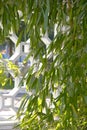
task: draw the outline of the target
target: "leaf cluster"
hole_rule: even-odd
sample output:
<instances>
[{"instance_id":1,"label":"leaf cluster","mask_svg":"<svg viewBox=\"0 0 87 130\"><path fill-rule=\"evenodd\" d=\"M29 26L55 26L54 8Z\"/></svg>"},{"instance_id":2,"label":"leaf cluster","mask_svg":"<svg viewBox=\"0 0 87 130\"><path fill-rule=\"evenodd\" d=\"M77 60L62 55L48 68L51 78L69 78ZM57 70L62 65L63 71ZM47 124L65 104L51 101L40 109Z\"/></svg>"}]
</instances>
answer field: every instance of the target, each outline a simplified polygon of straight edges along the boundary
<instances>
[{"instance_id":1,"label":"leaf cluster","mask_svg":"<svg viewBox=\"0 0 87 130\"><path fill-rule=\"evenodd\" d=\"M48 130L52 129L59 130L73 130L73 129L77 130L81 129L82 130L87 130L87 109L86 111L87 103L87 60L86 62L87 56L87 36L86 38L87 32L87 0L80 1L82 0L66 0L68 1L62 0L36 0L32 1L32 0L13 1L8 0L4 5L4 0L0 3L4 6L1 6L4 11L1 15L2 22L3 28L1 35L5 36L9 34L8 33L11 27L13 27L15 32L19 31L18 30L19 24L22 19L24 20L26 27L26 34L29 34L31 49L30 53L28 57L33 56L35 61L32 67L29 68L28 73L26 77L26 86L29 94L31 90L32 96L26 95L22 103L18 112L18 117L24 117L20 119L21 125L20 123L21 130ZM41 38L44 36L51 26L55 28L54 37L50 44L47 47L47 44L42 42ZM22 17L19 17L18 10L22 11ZM12 11L11 12L10 17L7 12ZM7 21L9 23L7 27L6 25ZM6 9L8 6L8 11L6 12ZM4 20L4 16L7 18Z\"/></svg>"}]
</instances>

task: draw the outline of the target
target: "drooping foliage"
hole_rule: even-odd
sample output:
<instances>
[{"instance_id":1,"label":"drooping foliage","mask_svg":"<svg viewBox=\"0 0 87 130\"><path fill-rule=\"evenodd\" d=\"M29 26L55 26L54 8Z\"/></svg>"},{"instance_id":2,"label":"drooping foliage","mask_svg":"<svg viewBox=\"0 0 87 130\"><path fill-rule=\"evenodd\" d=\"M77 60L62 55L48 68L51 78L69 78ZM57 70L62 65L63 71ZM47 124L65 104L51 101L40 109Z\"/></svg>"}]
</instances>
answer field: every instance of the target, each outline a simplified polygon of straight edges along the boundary
<instances>
[{"instance_id":1,"label":"drooping foliage","mask_svg":"<svg viewBox=\"0 0 87 130\"><path fill-rule=\"evenodd\" d=\"M30 38L31 50L28 57L33 56L36 62L33 66L29 68L28 73L26 77L26 86L28 91L34 91L30 97L28 94L25 96L18 112L18 117L22 116L20 123L21 130L54 130L86 130L87 128L87 87L87 36L87 1L85 0L26 0L20 0L15 1L7 0L1 0L0 5L0 16L2 25L0 29L1 41L10 33L11 27L15 33L18 33L20 24L20 21L24 20L25 25L26 29L21 32L19 36L19 42L22 36L22 32L26 35L23 36ZM50 31L49 31L51 27L55 29L54 35L53 35L51 43L47 47L40 38ZM36 71L34 70L36 66Z\"/></svg>"}]
</instances>

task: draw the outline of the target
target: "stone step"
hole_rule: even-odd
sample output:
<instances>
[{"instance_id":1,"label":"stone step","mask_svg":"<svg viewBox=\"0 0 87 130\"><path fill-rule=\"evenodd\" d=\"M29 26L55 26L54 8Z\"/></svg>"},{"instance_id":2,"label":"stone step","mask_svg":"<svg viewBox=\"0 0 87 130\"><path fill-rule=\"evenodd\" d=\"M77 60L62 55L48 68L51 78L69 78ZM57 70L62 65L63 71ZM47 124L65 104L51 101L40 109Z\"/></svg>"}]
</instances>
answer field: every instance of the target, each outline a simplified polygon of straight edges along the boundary
<instances>
[{"instance_id":1,"label":"stone step","mask_svg":"<svg viewBox=\"0 0 87 130\"><path fill-rule=\"evenodd\" d=\"M10 104L10 100L8 99L6 99L5 104L7 106L8 106L10 107L8 107L1 109L0 110L0 130L21 130L17 128L14 128L14 125L15 127L18 123L18 120L16 118L16 113L20 105L22 96L26 93L23 91L22 91L19 93L18 94L15 98L14 104L15 108L14 106L15 109L12 109L9 105ZM3 90L1 91L0 92L1 93L6 93L4 94L9 93L9 91L5 91ZM1 101L0 103L1 105Z\"/></svg>"},{"instance_id":2,"label":"stone step","mask_svg":"<svg viewBox=\"0 0 87 130\"><path fill-rule=\"evenodd\" d=\"M14 128L18 123L18 121L17 120L13 121L9 120L10 121L6 120L4 121L0 121L0 130L20 130L18 128Z\"/></svg>"},{"instance_id":3,"label":"stone step","mask_svg":"<svg viewBox=\"0 0 87 130\"><path fill-rule=\"evenodd\" d=\"M16 118L16 112L12 109L10 108L9 110L7 109L0 111L0 130L19 130L16 128L17 129L12 129L18 124L18 120Z\"/></svg>"}]
</instances>

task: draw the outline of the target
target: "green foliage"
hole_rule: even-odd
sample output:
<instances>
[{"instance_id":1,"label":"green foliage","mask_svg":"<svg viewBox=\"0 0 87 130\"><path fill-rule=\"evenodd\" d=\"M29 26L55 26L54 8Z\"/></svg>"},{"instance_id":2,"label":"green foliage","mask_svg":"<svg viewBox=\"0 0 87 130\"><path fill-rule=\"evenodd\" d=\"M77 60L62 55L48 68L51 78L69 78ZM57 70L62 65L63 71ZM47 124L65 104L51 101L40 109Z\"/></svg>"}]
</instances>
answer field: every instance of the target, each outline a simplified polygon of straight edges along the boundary
<instances>
[{"instance_id":1,"label":"green foliage","mask_svg":"<svg viewBox=\"0 0 87 130\"><path fill-rule=\"evenodd\" d=\"M4 86L6 84L7 80L5 73L5 69L4 64L1 60L0 62L0 87L1 85ZM0 59L2 59L2 55L0 53Z\"/></svg>"},{"instance_id":2,"label":"green foliage","mask_svg":"<svg viewBox=\"0 0 87 130\"><path fill-rule=\"evenodd\" d=\"M14 31L18 33L19 23L23 18L26 26L26 33L29 34L30 39L31 43L31 51L29 56L33 55L33 56L37 61L37 72L34 71L36 64L29 68L28 73L26 77L27 87L28 91L35 91L34 94L29 97L29 95L25 96L18 112L18 117L22 116L20 123L21 130L49 130L53 129L58 130L86 130L87 128L87 88L87 42L87 0L66 0L68 1L62 0L30 0L16 1L6 0L8 1L3 0L0 4L1 8L0 15L3 27L0 31L0 35L3 36L2 38L7 36L12 26ZM42 44L41 39L40 30L42 30L42 35L44 35L49 28L49 27L53 25L53 29L55 24L58 25L56 29L57 33L54 37L53 41L51 43L47 48ZM54 94L56 90L61 88L60 95L59 93L55 98ZM19 17L18 10L21 10L23 14L22 17ZM49 54L53 54L50 60L48 57ZM48 104L47 99L50 100L49 105ZM19 37L20 42L20 36ZM10 16L9 14L10 11ZM7 25L8 22L8 27ZM43 49L43 54L42 52Z\"/></svg>"},{"instance_id":3,"label":"green foliage","mask_svg":"<svg viewBox=\"0 0 87 130\"><path fill-rule=\"evenodd\" d=\"M14 86L13 79L10 77L7 78L6 76L7 80L8 81L6 81L4 86L0 85L0 88L3 89L8 89L6 90L10 89L13 89Z\"/></svg>"},{"instance_id":4,"label":"green foliage","mask_svg":"<svg viewBox=\"0 0 87 130\"><path fill-rule=\"evenodd\" d=\"M13 73L13 75L16 77L18 74L20 74L20 72L18 68L16 65L9 61L8 59L4 59L2 58L2 54L0 54L0 88L4 87L4 88L7 88L8 87L8 90L10 88L11 84L12 81L11 81L11 75L10 75L10 72ZM9 86L8 85L9 85ZM5 87L4 86L5 86ZM7 87L6 87L7 86Z\"/></svg>"}]
</instances>

